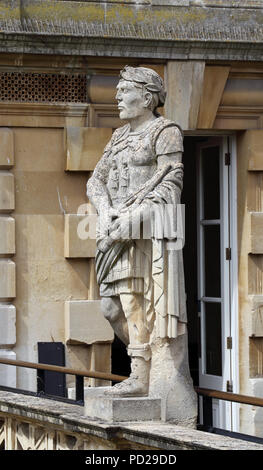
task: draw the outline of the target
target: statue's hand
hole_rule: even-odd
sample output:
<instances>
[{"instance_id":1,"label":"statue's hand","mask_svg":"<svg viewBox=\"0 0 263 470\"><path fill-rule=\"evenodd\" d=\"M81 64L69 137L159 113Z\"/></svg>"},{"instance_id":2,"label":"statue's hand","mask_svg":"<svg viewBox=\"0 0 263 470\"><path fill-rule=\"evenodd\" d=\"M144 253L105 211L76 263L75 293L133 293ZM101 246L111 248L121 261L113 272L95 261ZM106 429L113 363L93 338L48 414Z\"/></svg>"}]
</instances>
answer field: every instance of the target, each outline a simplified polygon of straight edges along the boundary
<instances>
[{"instance_id":1,"label":"statue's hand","mask_svg":"<svg viewBox=\"0 0 263 470\"><path fill-rule=\"evenodd\" d=\"M97 242L97 247L101 252L106 253L110 247L111 247L114 242L114 240L110 237L109 236L105 238L98 241Z\"/></svg>"},{"instance_id":2,"label":"statue's hand","mask_svg":"<svg viewBox=\"0 0 263 470\"><path fill-rule=\"evenodd\" d=\"M115 240L120 240L130 238L131 219L129 215L124 215L122 216L117 218L112 224L110 228L110 237Z\"/></svg>"},{"instance_id":3,"label":"statue's hand","mask_svg":"<svg viewBox=\"0 0 263 470\"><path fill-rule=\"evenodd\" d=\"M114 220L119 217L120 213L119 215L119 211L111 207L110 206L108 214L111 220Z\"/></svg>"}]
</instances>

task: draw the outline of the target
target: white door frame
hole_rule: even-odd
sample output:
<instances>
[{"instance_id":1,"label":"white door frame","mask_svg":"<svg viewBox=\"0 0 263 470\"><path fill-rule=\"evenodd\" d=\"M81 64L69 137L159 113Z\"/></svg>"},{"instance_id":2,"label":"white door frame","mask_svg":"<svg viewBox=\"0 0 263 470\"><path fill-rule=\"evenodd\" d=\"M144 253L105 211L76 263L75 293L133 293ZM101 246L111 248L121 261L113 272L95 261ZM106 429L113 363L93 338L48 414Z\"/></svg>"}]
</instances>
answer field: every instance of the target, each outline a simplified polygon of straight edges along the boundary
<instances>
[{"instance_id":1,"label":"white door frame","mask_svg":"<svg viewBox=\"0 0 263 470\"><path fill-rule=\"evenodd\" d=\"M231 289L230 296L231 307L230 326L230 332L232 339L232 349L230 350L231 362L231 372L233 384L233 393L240 393L239 372L239 326L238 303L238 233L237 210L237 159L236 136L230 136L226 138L229 152L231 156L229 169L230 173L229 177L230 187L230 218L231 222L230 227L230 241L232 253L232 257L230 265L230 285ZM239 432L239 409L240 407L238 403L232 403L232 431Z\"/></svg>"},{"instance_id":2,"label":"white door frame","mask_svg":"<svg viewBox=\"0 0 263 470\"><path fill-rule=\"evenodd\" d=\"M200 170L200 157L198 157L197 212L198 234L198 289L200 303L201 333L201 358L199 362L199 385L203 387L226 391L227 380L233 385L233 391L237 393L239 389L238 372L238 282L237 259L237 195L236 172L236 150L235 137L213 137L197 147L199 156L202 148L220 145L220 219L216 221L204 221L202 212L203 208L202 193L202 174ZM222 340L222 376L209 375L205 373L205 349L204 326L204 310L205 302L214 301L221 303L222 314L221 318ZM204 266L203 225L220 225L221 241L221 297L217 299L204 297ZM238 409L230 403L214 400L214 410L215 426L229 429L234 431L238 431ZM231 261L225 260L225 254L226 248L231 248ZM230 165L225 165L225 155L230 153ZM228 337L232 337L232 349L228 349L227 342Z\"/></svg>"}]
</instances>

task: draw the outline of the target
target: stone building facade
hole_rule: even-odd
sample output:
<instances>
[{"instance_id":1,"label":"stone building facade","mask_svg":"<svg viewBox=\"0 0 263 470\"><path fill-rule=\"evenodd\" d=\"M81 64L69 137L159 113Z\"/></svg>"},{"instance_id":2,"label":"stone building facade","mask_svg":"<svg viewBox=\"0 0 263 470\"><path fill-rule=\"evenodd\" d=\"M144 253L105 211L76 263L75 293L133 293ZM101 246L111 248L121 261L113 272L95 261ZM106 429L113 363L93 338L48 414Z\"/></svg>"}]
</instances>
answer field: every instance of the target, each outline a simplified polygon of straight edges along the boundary
<instances>
[{"instance_id":1,"label":"stone building facade","mask_svg":"<svg viewBox=\"0 0 263 470\"><path fill-rule=\"evenodd\" d=\"M79 237L78 228L85 226L87 203L85 192L86 183L114 129L121 125L115 99L115 89L120 69L127 65L152 67L165 78L168 99L163 114L181 125L185 135L185 182L183 200L186 206L186 239L184 254L189 326L189 347L191 371L196 385L254 396L263 396L263 113L263 92L262 33L263 5L261 0L137 0L85 1L1 0L0 5L0 345L0 356L38 362L38 343L64 343L66 364L71 367L110 371L113 332L99 312L99 298L94 269L94 240ZM221 427L263 436L263 416L259 409L221 404L214 401L215 420ZM36 386L35 372L2 365L0 369L0 384L35 390Z\"/></svg>"}]
</instances>

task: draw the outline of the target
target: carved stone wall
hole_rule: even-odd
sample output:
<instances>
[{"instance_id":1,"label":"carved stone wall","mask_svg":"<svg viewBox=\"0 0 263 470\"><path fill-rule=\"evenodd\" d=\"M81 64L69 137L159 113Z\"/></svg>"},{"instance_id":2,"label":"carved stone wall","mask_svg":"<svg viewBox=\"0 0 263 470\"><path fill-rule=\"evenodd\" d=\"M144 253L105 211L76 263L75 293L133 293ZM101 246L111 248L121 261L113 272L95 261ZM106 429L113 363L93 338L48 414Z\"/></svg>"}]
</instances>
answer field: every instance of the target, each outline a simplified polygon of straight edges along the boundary
<instances>
[{"instance_id":1,"label":"carved stone wall","mask_svg":"<svg viewBox=\"0 0 263 470\"><path fill-rule=\"evenodd\" d=\"M40 423L18 419L15 417L6 417L0 416L0 450L85 450L113 449L111 445L106 443L102 444L102 440L75 433L68 432L57 429L53 429Z\"/></svg>"}]
</instances>

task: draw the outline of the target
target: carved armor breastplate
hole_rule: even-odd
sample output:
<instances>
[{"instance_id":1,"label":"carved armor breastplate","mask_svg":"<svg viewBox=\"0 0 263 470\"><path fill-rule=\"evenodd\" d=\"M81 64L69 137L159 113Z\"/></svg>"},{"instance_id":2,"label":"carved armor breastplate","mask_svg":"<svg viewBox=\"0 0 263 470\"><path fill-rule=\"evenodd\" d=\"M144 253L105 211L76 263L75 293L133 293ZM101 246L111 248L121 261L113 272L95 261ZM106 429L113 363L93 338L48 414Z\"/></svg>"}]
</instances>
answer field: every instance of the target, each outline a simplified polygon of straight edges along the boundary
<instances>
[{"instance_id":1,"label":"carved armor breastplate","mask_svg":"<svg viewBox=\"0 0 263 470\"><path fill-rule=\"evenodd\" d=\"M109 157L110 170L107 184L107 188L111 197L113 206L117 206L126 200L128 196L135 192L152 177L157 168L157 158L154 152L151 139L153 128L156 130L155 120L148 128L139 133L133 133L129 132L129 125L119 139L112 145Z\"/></svg>"}]
</instances>

